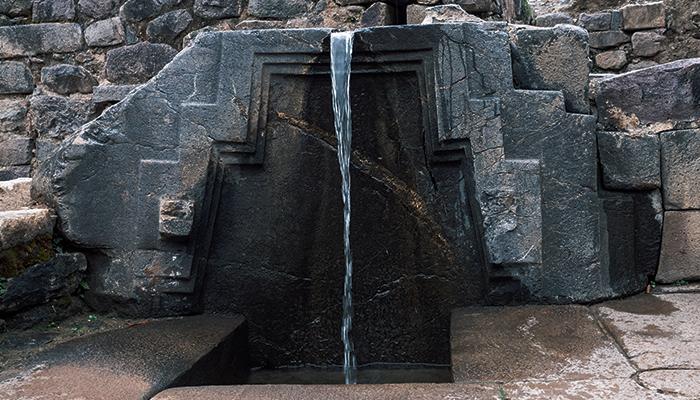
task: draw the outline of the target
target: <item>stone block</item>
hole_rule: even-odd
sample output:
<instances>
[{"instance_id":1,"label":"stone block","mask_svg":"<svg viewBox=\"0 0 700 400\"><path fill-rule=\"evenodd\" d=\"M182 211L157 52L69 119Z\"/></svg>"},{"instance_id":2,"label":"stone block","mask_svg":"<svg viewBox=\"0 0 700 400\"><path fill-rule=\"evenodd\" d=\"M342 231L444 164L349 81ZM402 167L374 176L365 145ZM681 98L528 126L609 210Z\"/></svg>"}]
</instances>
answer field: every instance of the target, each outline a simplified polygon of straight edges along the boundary
<instances>
[{"instance_id":1,"label":"stone block","mask_svg":"<svg viewBox=\"0 0 700 400\"><path fill-rule=\"evenodd\" d=\"M194 202L185 200L161 200L160 207L160 212L159 231L161 235L171 237L185 237L189 236L192 229L194 210Z\"/></svg>"},{"instance_id":2,"label":"stone block","mask_svg":"<svg viewBox=\"0 0 700 400\"><path fill-rule=\"evenodd\" d=\"M440 0L417 0L417 3L421 5L425 5L427 6L434 5L440 2Z\"/></svg>"},{"instance_id":3,"label":"stone block","mask_svg":"<svg viewBox=\"0 0 700 400\"><path fill-rule=\"evenodd\" d=\"M700 130L680 130L660 133L661 145L661 157L664 204L665 210L700 209L700 181L697 176L700 171Z\"/></svg>"},{"instance_id":4,"label":"stone block","mask_svg":"<svg viewBox=\"0 0 700 400\"><path fill-rule=\"evenodd\" d=\"M194 9L194 14L205 19L227 18L240 16L241 10L241 0L195 0Z\"/></svg>"},{"instance_id":5,"label":"stone block","mask_svg":"<svg viewBox=\"0 0 700 400\"><path fill-rule=\"evenodd\" d=\"M25 121L27 113L27 109L24 101L14 101L4 100L0 102L0 132L11 133L16 133L23 130L25 126Z\"/></svg>"},{"instance_id":6,"label":"stone block","mask_svg":"<svg viewBox=\"0 0 700 400\"><path fill-rule=\"evenodd\" d=\"M541 27L553 27L559 24L573 24L573 18L566 13L558 12L556 13L552 13L541 15L536 16L536 26Z\"/></svg>"},{"instance_id":7,"label":"stone block","mask_svg":"<svg viewBox=\"0 0 700 400\"><path fill-rule=\"evenodd\" d=\"M186 47L195 40L197 36L204 33L213 32L219 31L219 29L215 27L208 26L201 29L193 31L189 33L183 37L183 48ZM243 28L246 29L257 29L255 28ZM267 21L260 21L263 22L269 22ZM244 22L237 24L240 25ZM235 27L238 29L238 26ZM243 21L246 22L248 21ZM276 22L278 21L273 21Z\"/></svg>"},{"instance_id":8,"label":"stone block","mask_svg":"<svg viewBox=\"0 0 700 400\"><path fill-rule=\"evenodd\" d=\"M32 18L33 22L44 22L67 21L72 21L75 17L75 5L73 0L34 0Z\"/></svg>"},{"instance_id":9,"label":"stone block","mask_svg":"<svg viewBox=\"0 0 700 400\"><path fill-rule=\"evenodd\" d=\"M250 16L260 18L290 18L298 16L307 12L311 4L308 0L249 0L248 11Z\"/></svg>"},{"instance_id":10,"label":"stone block","mask_svg":"<svg viewBox=\"0 0 700 400\"><path fill-rule=\"evenodd\" d=\"M700 59L688 59L665 64L632 72L605 80L600 84L596 101L599 113L599 122L617 131L641 129L642 125L659 125L659 130L667 130L679 122L691 122L700 118L700 110L697 106L700 101L700 90L695 89L700 78Z\"/></svg>"},{"instance_id":11,"label":"stone block","mask_svg":"<svg viewBox=\"0 0 700 400\"><path fill-rule=\"evenodd\" d=\"M635 71L642 69L658 66L660 64L656 62L651 60L640 60L642 61L635 62L628 64L627 69L626 67L626 72L630 72Z\"/></svg>"},{"instance_id":12,"label":"stone block","mask_svg":"<svg viewBox=\"0 0 700 400\"><path fill-rule=\"evenodd\" d=\"M37 160L42 161L48 160L53 152L58 146L57 141L50 139L39 139L41 138L35 140L35 148L36 152L35 156Z\"/></svg>"},{"instance_id":13,"label":"stone block","mask_svg":"<svg viewBox=\"0 0 700 400\"><path fill-rule=\"evenodd\" d=\"M93 47L102 47L111 46L124 43L125 39L125 31L121 19L118 17L114 17L106 20L98 21L88 26L87 26L84 33L86 45Z\"/></svg>"},{"instance_id":14,"label":"stone block","mask_svg":"<svg viewBox=\"0 0 700 400\"><path fill-rule=\"evenodd\" d=\"M71 99L63 97L42 95L40 96L35 96L30 99L30 113L39 138L51 138L62 139L77 130L83 125L95 117L95 110L93 102L77 99Z\"/></svg>"},{"instance_id":15,"label":"stone block","mask_svg":"<svg viewBox=\"0 0 700 400\"><path fill-rule=\"evenodd\" d=\"M47 233L52 233L54 228L56 218L52 210L44 209L32 209L30 210L24 210L6 211L0 212L0 251L13 247L18 244L30 242L38 236Z\"/></svg>"},{"instance_id":16,"label":"stone block","mask_svg":"<svg viewBox=\"0 0 700 400\"><path fill-rule=\"evenodd\" d=\"M155 75L168 63L175 57L178 51L166 44L154 44L147 42L141 42L131 46L126 46L109 51L107 54L104 68L107 79L116 84L138 84L143 83Z\"/></svg>"},{"instance_id":17,"label":"stone block","mask_svg":"<svg viewBox=\"0 0 700 400\"><path fill-rule=\"evenodd\" d=\"M25 16L29 16L32 10L33 0L0 0L0 13L11 17Z\"/></svg>"},{"instance_id":18,"label":"stone block","mask_svg":"<svg viewBox=\"0 0 700 400\"><path fill-rule=\"evenodd\" d=\"M95 103L113 103L118 102L125 98L128 94L141 85L101 85L93 87L93 94L92 101Z\"/></svg>"},{"instance_id":19,"label":"stone block","mask_svg":"<svg viewBox=\"0 0 700 400\"><path fill-rule=\"evenodd\" d=\"M0 393L19 393L28 398L57 398L118 400L151 398L168 387L222 385L232 385L244 383L249 367L248 328L244 320L210 315L198 315L166 320L160 320L91 335L82 336L63 343L32 358L29 364L17 371L18 376L0 382Z\"/></svg>"},{"instance_id":20,"label":"stone block","mask_svg":"<svg viewBox=\"0 0 700 400\"><path fill-rule=\"evenodd\" d=\"M666 20L665 7L663 2L655 2L644 4L632 4L625 6L620 9L621 15L621 21L622 29L628 31L634 31L647 29L662 28L666 28Z\"/></svg>"},{"instance_id":21,"label":"stone block","mask_svg":"<svg viewBox=\"0 0 700 400\"><path fill-rule=\"evenodd\" d=\"M591 48L599 49L603 49L607 48L616 47L622 44L632 41L629 35L621 31L603 31L601 32L590 32L589 35L590 44Z\"/></svg>"},{"instance_id":22,"label":"stone block","mask_svg":"<svg viewBox=\"0 0 700 400\"><path fill-rule=\"evenodd\" d=\"M171 41L179 34L187 28L191 23L193 19L189 12L185 10L176 10L167 13L159 17L148 23L147 28L147 33L150 41L155 42L166 42Z\"/></svg>"},{"instance_id":23,"label":"stone block","mask_svg":"<svg viewBox=\"0 0 700 400\"><path fill-rule=\"evenodd\" d=\"M452 360L451 364L454 382L521 381L588 379L628 378L635 371L630 364L601 330L587 307L579 305L544 306L460 308L453 311L450 331Z\"/></svg>"},{"instance_id":24,"label":"stone block","mask_svg":"<svg viewBox=\"0 0 700 400\"><path fill-rule=\"evenodd\" d=\"M618 70L624 67L627 63L627 57L625 51L621 50L614 50L612 51L607 51L596 55L595 60L596 64L600 69L609 70Z\"/></svg>"},{"instance_id":25,"label":"stone block","mask_svg":"<svg viewBox=\"0 0 700 400\"><path fill-rule=\"evenodd\" d=\"M32 156L32 140L27 137L12 137L0 142L0 166L7 166L29 164Z\"/></svg>"},{"instance_id":26,"label":"stone block","mask_svg":"<svg viewBox=\"0 0 700 400\"><path fill-rule=\"evenodd\" d=\"M242 21L235 26L235 30L245 30L268 29L283 29L285 26L284 22L280 21L262 20L245 20L247 21Z\"/></svg>"},{"instance_id":27,"label":"stone block","mask_svg":"<svg viewBox=\"0 0 700 400\"><path fill-rule=\"evenodd\" d=\"M180 0L127 0L121 7L119 13L123 20L130 22L136 22L153 17L159 13L166 4L177 4Z\"/></svg>"},{"instance_id":28,"label":"stone block","mask_svg":"<svg viewBox=\"0 0 700 400\"><path fill-rule=\"evenodd\" d=\"M677 369L644 371L639 374L639 382L643 387L648 388L659 393L668 393L672 392L688 398L700 398L700 371L691 369Z\"/></svg>"},{"instance_id":29,"label":"stone block","mask_svg":"<svg viewBox=\"0 0 700 400\"><path fill-rule=\"evenodd\" d=\"M9 279L7 283L6 291L0 302L0 313L12 313L33 306L43 304L49 301L74 292L82 280L83 273L87 268L87 261L83 253L69 253L57 255L45 262L33 266L27 269L19 276Z\"/></svg>"},{"instance_id":30,"label":"stone block","mask_svg":"<svg viewBox=\"0 0 700 400\"><path fill-rule=\"evenodd\" d=\"M98 85L98 81L86 70L83 67L63 64L52 67L42 68L42 83L46 85L51 91L65 95L75 93L92 93L93 87Z\"/></svg>"},{"instance_id":31,"label":"stone block","mask_svg":"<svg viewBox=\"0 0 700 400\"><path fill-rule=\"evenodd\" d=\"M45 24L25 25L6 27L0 27L0 58L6 58L22 56L33 56L39 54L73 52L81 49L82 45L82 32L80 25L72 23L68 24L50 23Z\"/></svg>"},{"instance_id":32,"label":"stone block","mask_svg":"<svg viewBox=\"0 0 700 400\"><path fill-rule=\"evenodd\" d=\"M0 62L0 94L27 93L31 93L34 88L34 84L31 72L23 63L10 61L8 62Z\"/></svg>"},{"instance_id":33,"label":"stone block","mask_svg":"<svg viewBox=\"0 0 700 400\"><path fill-rule=\"evenodd\" d=\"M664 36L651 32L635 32L631 39L635 56L640 57L652 57L663 51L662 41L666 38Z\"/></svg>"},{"instance_id":34,"label":"stone block","mask_svg":"<svg viewBox=\"0 0 700 400\"><path fill-rule=\"evenodd\" d=\"M466 22L484 22L479 18L466 12L459 5L451 4L442 5L425 8L425 17L421 24L447 23Z\"/></svg>"},{"instance_id":35,"label":"stone block","mask_svg":"<svg viewBox=\"0 0 700 400\"><path fill-rule=\"evenodd\" d=\"M19 178L29 177L30 175L31 165L23 165L21 166L0 167L0 181L4 181L11 180Z\"/></svg>"},{"instance_id":36,"label":"stone block","mask_svg":"<svg viewBox=\"0 0 700 400\"><path fill-rule=\"evenodd\" d=\"M604 184L606 188L614 190L641 189L650 189L659 188L661 184L660 146L658 135L653 134L639 135L632 136L621 132L612 132L598 131L598 149L603 172Z\"/></svg>"},{"instance_id":37,"label":"stone block","mask_svg":"<svg viewBox=\"0 0 700 400\"><path fill-rule=\"evenodd\" d=\"M519 30L512 39L511 44L513 63L513 73L516 84L523 89L546 90L561 90L564 94L567 111L571 112L588 114L589 110L588 89L588 33L581 28L569 25L561 25L553 28Z\"/></svg>"},{"instance_id":38,"label":"stone block","mask_svg":"<svg viewBox=\"0 0 700 400\"><path fill-rule=\"evenodd\" d=\"M384 26L396 24L396 19L395 8L386 3L378 2L371 6L362 14L361 21L361 25L365 27Z\"/></svg>"},{"instance_id":39,"label":"stone block","mask_svg":"<svg viewBox=\"0 0 700 400\"><path fill-rule=\"evenodd\" d=\"M17 210L23 207L28 207L32 202L30 192L31 178L18 178L10 180L0 180L0 212L2 211Z\"/></svg>"},{"instance_id":40,"label":"stone block","mask_svg":"<svg viewBox=\"0 0 700 400\"><path fill-rule=\"evenodd\" d=\"M420 5L412 4L407 6L407 24L421 24L425 18L427 5Z\"/></svg>"},{"instance_id":41,"label":"stone block","mask_svg":"<svg viewBox=\"0 0 700 400\"><path fill-rule=\"evenodd\" d=\"M120 2L117 0L79 0L78 3L81 13L95 19L101 19L112 16L118 11Z\"/></svg>"},{"instance_id":42,"label":"stone block","mask_svg":"<svg viewBox=\"0 0 700 400\"><path fill-rule=\"evenodd\" d=\"M584 13L580 14L578 21L578 26L583 28L590 32L595 31L606 31L611 29L612 12L605 12L603 13L588 14Z\"/></svg>"},{"instance_id":43,"label":"stone block","mask_svg":"<svg viewBox=\"0 0 700 400\"><path fill-rule=\"evenodd\" d=\"M449 3L457 4L464 10L469 13L478 12L487 12L491 10L492 0L450 0Z\"/></svg>"}]
</instances>

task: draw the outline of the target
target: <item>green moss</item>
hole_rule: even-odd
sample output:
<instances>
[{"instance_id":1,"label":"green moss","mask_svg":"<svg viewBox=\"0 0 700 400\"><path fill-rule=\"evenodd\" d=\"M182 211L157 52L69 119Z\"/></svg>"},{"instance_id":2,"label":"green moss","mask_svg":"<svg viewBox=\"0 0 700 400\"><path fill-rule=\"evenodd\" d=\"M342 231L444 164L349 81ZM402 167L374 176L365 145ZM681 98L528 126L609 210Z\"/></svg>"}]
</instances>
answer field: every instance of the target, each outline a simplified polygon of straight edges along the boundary
<instances>
[{"instance_id":1,"label":"green moss","mask_svg":"<svg viewBox=\"0 0 700 400\"><path fill-rule=\"evenodd\" d=\"M0 277L10 278L22 274L26 268L39 263L47 261L56 255L56 251L53 248L52 235L47 233L39 236L30 243L17 245L9 249L0 252Z\"/></svg>"}]
</instances>

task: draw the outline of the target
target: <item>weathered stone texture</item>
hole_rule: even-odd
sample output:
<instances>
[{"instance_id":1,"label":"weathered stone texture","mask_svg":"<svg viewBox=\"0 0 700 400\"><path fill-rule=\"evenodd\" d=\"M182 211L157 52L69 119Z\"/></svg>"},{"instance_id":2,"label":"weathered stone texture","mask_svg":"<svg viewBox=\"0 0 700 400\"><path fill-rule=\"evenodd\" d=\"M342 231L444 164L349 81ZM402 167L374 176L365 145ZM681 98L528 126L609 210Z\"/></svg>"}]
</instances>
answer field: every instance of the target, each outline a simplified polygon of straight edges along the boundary
<instances>
[{"instance_id":1,"label":"weathered stone texture","mask_svg":"<svg viewBox=\"0 0 700 400\"><path fill-rule=\"evenodd\" d=\"M32 156L32 142L30 138L26 137L10 137L10 138L0 141L0 166L5 166L29 164Z\"/></svg>"},{"instance_id":2,"label":"weathered stone texture","mask_svg":"<svg viewBox=\"0 0 700 400\"><path fill-rule=\"evenodd\" d=\"M80 25L72 23L68 24L48 23L49 24L26 25L6 27L0 27L0 58L5 58L21 56L32 56L45 53L59 53L76 51L81 49L82 45L82 32Z\"/></svg>"},{"instance_id":3,"label":"weathered stone texture","mask_svg":"<svg viewBox=\"0 0 700 400\"><path fill-rule=\"evenodd\" d=\"M0 14L7 15L11 17L24 16L28 16L31 12L32 8L33 0L0 0Z\"/></svg>"},{"instance_id":4,"label":"weathered stone texture","mask_svg":"<svg viewBox=\"0 0 700 400\"><path fill-rule=\"evenodd\" d=\"M240 0L195 0L194 9L194 14L200 17L207 19L223 18L236 17L240 16L242 6Z\"/></svg>"},{"instance_id":5,"label":"weathered stone texture","mask_svg":"<svg viewBox=\"0 0 700 400\"><path fill-rule=\"evenodd\" d=\"M21 166L0 167L0 181L4 181L26 177L30 176L31 165L23 165Z\"/></svg>"},{"instance_id":6,"label":"weathered stone texture","mask_svg":"<svg viewBox=\"0 0 700 400\"><path fill-rule=\"evenodd\" d=\"M166 44L154 44L147 42L141 42L135 45L127 46L112 50L107 53L105 64L105 73L110 82L117 84L134 84L143 83L155 75L168 63L175 57L178 51Z\"/></svg>"},{"instance_id":7,"label":"weathered stone texture","mask_svg":"<svg viewBox=\"0 0 700 400\"><path fill-rule=\"evenodd\" d=\"M538 15L536 18L536 26L541 27L553 27L559 24L573 24L573 18L569 15L565 13L549 13L551 14Z\"/></svg>"},{"instance_id":8,"label":"weathered stone texture","mask_svg":"<svg viewBox=\"0 0 700 400\"><path fill-rule=\"evenodd\" d=\"M452 4L447 4L445 5L435 6L426 8L425 13L425 17L421 24L445 23L468 22L483 22L480 18L466 12L460 6Z\"/></svg>"},{"instance_id":9,"label":"weathered stone texture","mask_svg":"<svg viewBox=\"0 0 700 400\"><path fill-rule=\"evenodd\" d=\"M599 54L595 56L596 65L600 68L606 70L618 70L624 67L627 63L627 58L626 54L624 50L614 50L612 51L607 51Z\"/></svg>"},{"instance_id":10,"label":"weathered stone texture","mask_svg":"<svg viewBox=\"0 0 700 400\"><path fill-rule=\"evenodd\" d=\"M569 112L588 114L589 110L588 89L588 33L581 28L568 25L561 25L553 28L525 30L518 31L512 39L513 74L516 82L522 89L549 90L561 90L566 100L566 107Z\"/></svg>"},{"instance_id":11,"label":"weathered stone texture","mask_svg":"<svg viewBox=\"0 0 700 400\"><path fill-rule=\"evenodd\" d=\"M87 46L102 47L111 46L124 43L125 39L125 31L121 19L118 17L114 17L106 20L98 21L86 27L84 34Z\"/></svg>"},{"instance_id":12,"label":"weathered stone texture","mask_svg":"<svg viewBox=\"0 0 700 400\"><path fill-rule=\"evenodd\" d=\"M211 32L215 32L220 30L214 27L209 26L207 27L193 31L189 33L183 37L183 48L188 46L192 42L201 34ZM239 28L239 26L244 23L239 23L236 27L236 29L266 29L264 28ZM259 22L278 22L276 21L256 21ZM255 21L243 21L246 22L257 22Z\"/></svg>"},{"instance_id":13,"label":"weathered stone texture","mask_svg":"<svg viewBox=\"0 0 700 400\"><path fill-rule=\"evenodd\" d=\"M407 17L407 24L421 24L424 19L426 14L426 10L427 6L423 5L412 4L407 6L407 11L406 9Z\"/></svg>"},{"instance_id":14,"label":"weathered stone texture","mask_svg":"<svg viewBox=\"0 0 700 400\"><path fill-rule=\"evenodd\" d=\"M666 27L666 20L665 7L663 2L654 2L656 3L640 4L633 4L625 6L620 9L621 13L621 25L624 30L633 31L641 30L645 29L662 28Z\"/></svg>"},{"instance_id":15,"label":"weathered stone texture","mask_svg":"<svg viewBox=\"0 0 700 400\"><path fill-rule=\"evenodd\" d=\"M173 40L176 36L186 29L191 23L193 19L189 12L185 10L176 10L165 14L148 23L147 28L147 33L150 41L157 42L165 42Z\"/></svg>"},{"instance_id":16,"label":"weathered stone texture","mask_svg":"<svg viewBox=\"0 0 700 400\"><path fill-rule=\"evenodd\" d=\"M646 371L639 373L639 381L643 386L660 393L677 393L682 396L690 398L700 398L700 371L692 369L677 369L672 369Z\"/></svg>"},{"instance_id":17,"label":"weathered stone texture","mask_svg":"<svg viewBox=\"0 0 700 400\"><path fill-rule=\"evenodd\" d=\"M75 93L92 93L93 86L98 85L98 81L86 70L83 67L64 64L56 66L42 69L42 81L50 90L63 95Z\"/></svg>"},{"instance_id":18,"label":"weathered stone texture","mask_svg":"<svg viewBox=\"0 0 700 400\"><path fill-rule=\"evenodd\" d=\"M385 26L396 24L396 16L394 7L382 2L377 2L371 6L362 14L361 21L363 27Z\"/></svg>"},{"instance_id":19,"label":"weathered stone texture","mask_svg":"<svg viewBox=\"0 0 700 400\"><path fill-rule=\"evenodd\" d=\"M0 212L0 251L10 248L21 243L29 242L41 234L53 232L55 221L55 216L52 210L44 209L32 209L30 210L8 211Z\"/></svg>"},{"instance_id":20,"label":"weathered stone texture","mask_svg":"<svg viewBox=\"0 0 700 400\"><path fill-rule=\"evenodd\" d=\"M75 4L73 0L34 0L32 18L33 22L72 21L75 17Z\"/></svg>"},{"instance_id":21,"label":"weathered stone texture","mask_svg":"<svg viewBox=\"0 0 700 400\"><path fill-rule=\"evenodd\" d=\"M78 6L80 7L80 11L88 16L96 19L100 19L112 16L119 10L119 0L78 0Z\"/></svg>"},{"instance_id":22,"label":"weathered stone texture","mask_svg":"<svg viewBox=\"0 0 700 400\"><path fill-rule=\"evenodd\" d=\"M11 180L4 180L0 179L0 211L4 211L21 209L21 207L28 207L32 202L30 194L31 178L18 178Z\"/></svg>"},{"instance_id":23,"label":"weathered stone texture","mask_svg":"<svg viewBox=\"0 0 700 400\"><path fill-rule=\"evenodd\" d=\"M62 139L77 130L83 125L95 117L95 110L92 102L83 100L62 97L41 95L30 98L30 110L35 128L40 138L49 138Z\"/></svg>"},{"instance_id":24,"label":"weathered stone texture","mask_svg":"<svg viewBox=\"0 0 700 400\"><path fill-rule=\"evenodd\" d=\"M17 62L0 62L0 94L25 93L31 93L34 88L34 82L30 70L23 63Z\"/></svg>"},{"instance_id":25,"label":"weathered stone texture","mask_svg":"<svg viewBox=\"0 0 700 400\"><path fill-rule=\"evenodd\" d=\"M608 12L591 14L584 13L580 14L578 21L578 26L583 28L590 32L593 31L603 31L610 30L611 28L612 13ZM591 38L591 42L593 41Z\"/></svg>"},{"instance_id":26,"label":"weathered stone texture","mask_svg":"<svg viewBox=\"0 0 700 400\"><path fill-rule=\"evenodd\" d=\"M700 172L700 130L680 130L680 131L661 132L661 156L664 206L667 210L690 209L700 209L700 180L696 178Z\"/></svg>"},{"instance_id":27,"label":"weathered stone texture","mask_svg":"<svg viewBox=\"0 0 700 400\"><path fill-rule=\"evenodd\" d=\"M29 307L42 304L64 295L73 293L81 282L83 273L87 268L87 262L85 256L80 253L58 254L48 261L35 265L25 270L23 274L8 280L6 291L0 302L0 313L11 313Z\"/></svg>"},{"instance_id":28,"label":"weathered stone texture","mask_svg":"<svg viewBox=\"0 0 700 400\"><path fill-rule=\"evenodd\" d=\"M618 131L626 130L633 131L647 124L661 124L664 131L672 128L674 123L696 121L700 116L700 110L697 106L700 102L700 59L687 59L640 70L604 80L600 83L596 99L599 115L599 122Z\"/></svg>"},{"instance_id":29,"label":"weathered stone texture","mask_svg":"<svg viewBox=\"0 0 700 400\"><path fill-rule=\"evenodd\" d=\"M308 0L250 0L249 2L248 11L251 16L263 18L288 18L297 16L307 12L311 2Z\"/></svg>"},{"instance_id":30,"label":"weathered stone texture","mask_svg":"<svg viewBox=\"0 0 700 400\"><path fill-rule=\"evenodd\" d=\"M125 98L129 93L140 85L101 85L93 87L93 94L92 101L95 103L105 103L118 102Z\"/></svg>"},{"instance_id":31,"label":"weathered stone texture","mask_svg":"<svg viewBox=\"0 0 700 400\"><path fill-rule=\"evenodd\" d=\"M0 102L0 132L18 132L23 130L25 126L25 121L27 113L25 102L21 101L11 101L5 100Z\"/></svg>"},{"instance_id":32,"label":"weathered stone texture","mask_svg":"<svg viewBox=\"0 0 700 400\"><path fill-rule=\"evenodd\" d=\"M490 10L492 5L492 1L488 0L450 0L449 3L457 4L463 9L468 12L472 13L473 12L486 12Z\"/></svg>"},{"instance_id":33,"label":"weathered stone texture","mask_svg":"<svg viewBox=\"0 0 700 400\"><path fill-rule=\"evenodd\" d=\"M160 211L159 231L161 235L173 237L179 237L183 238L189 236L192 229L194 209L194 202L183 200L161 200Z\"/></svg>"},{"instance_id":34,"label":"weathered stone texture","mask_svg":"<svg viewBox=\"0 0 700 400\"><path fill-rule=\"evenodd\" d=\"M622 44L632 41L629 35L621 31L603 31L601 32L589 32L590 44L591 48L600 49L604 49L618 46Z\"/></svg>"},{"instance_id":35,"label":"weathered stone texture","mask_svg":"<svg viewBox=\"0 0 700 400\"><path fill-rule=\"evenodd\" d=\"M658 134L650 134L633 136L620 132L610 132L598 131L598 145L605 186L610 189L650 189L659 188L661 184L660 147Z\"/></svg>"},{"instance_id":36,"label":"weathered stone texture","mask_svg":"<svg viewBox=\"0 0 700 400\"><path fill-rule=\"evenodd\" d=\"M652 32L635 32L631 39L635 56L642 57L652 57L663 51L662 41L666 38L665 37Z\"/></svg>"},{"instance_id":37,"label":"weathered stone texture","mask_svg":"<svg viewBox=\"0 0 700 400\"><path fill-rule=\"evenodd\" d=\"M120 9L120 16L125 20L131 22L137 22L154 16L158 14L166 4L177 4L179 0L129 0L124 3Z\"/></svg>"}]
</instances>

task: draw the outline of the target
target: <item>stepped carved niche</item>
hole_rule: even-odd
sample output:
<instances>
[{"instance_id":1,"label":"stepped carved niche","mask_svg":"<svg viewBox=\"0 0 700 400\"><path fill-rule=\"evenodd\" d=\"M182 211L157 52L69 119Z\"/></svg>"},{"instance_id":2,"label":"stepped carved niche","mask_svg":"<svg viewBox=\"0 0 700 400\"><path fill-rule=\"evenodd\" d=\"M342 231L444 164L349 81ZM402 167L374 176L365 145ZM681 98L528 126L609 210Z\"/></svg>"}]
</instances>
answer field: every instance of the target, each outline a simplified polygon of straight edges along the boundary
<instances>
[{"instance_id":1,"label":"stepped carved niche","mask_svg":"<svg viewBox=\"0 0 700 400\"><path fill-rule=\"evenodd\" d=\"M138 315L170 315L203 312L245 316L250 324L253 355L257 365L341 364L340 332L343 283L342 205L330 89L329 29L218 32L202 35L153 79L66 140L50 161L43 163L33 186L55 205L65 237L86 250L90 267L90 304ZM351 86L353 125L353 216L350 232L354 255L355 343L359 362L404 362L449 363L449 312L456 307L513 301L574 302L615 295L601 250L594 116L567 113L562 92L514 90L509 36L469 23L364 29L355 33Z\"/></svg>"}]
</instances>

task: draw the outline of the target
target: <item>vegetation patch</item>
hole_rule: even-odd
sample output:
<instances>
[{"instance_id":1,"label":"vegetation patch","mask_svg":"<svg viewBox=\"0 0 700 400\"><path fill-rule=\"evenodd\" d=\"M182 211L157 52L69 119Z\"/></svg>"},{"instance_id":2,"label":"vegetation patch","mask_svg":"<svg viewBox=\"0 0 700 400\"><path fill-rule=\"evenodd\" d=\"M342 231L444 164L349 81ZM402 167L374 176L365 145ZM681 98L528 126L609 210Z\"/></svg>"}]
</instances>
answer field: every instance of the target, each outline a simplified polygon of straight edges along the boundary
<instances>
[{"instance_id":1,"label":"vegetation patch","mask_svg":"<svg viewBox=\"0 0 700 400\"><path fill-rule=\"evenodd\" d=\"M20 244L0 252L0 277L9 278L15 277L23 273L25 269L39 263L47 261L58 254L54 248L53 237L51 234L47 233L36 237L32 242Z\"/></svg>"}]
</instances>

